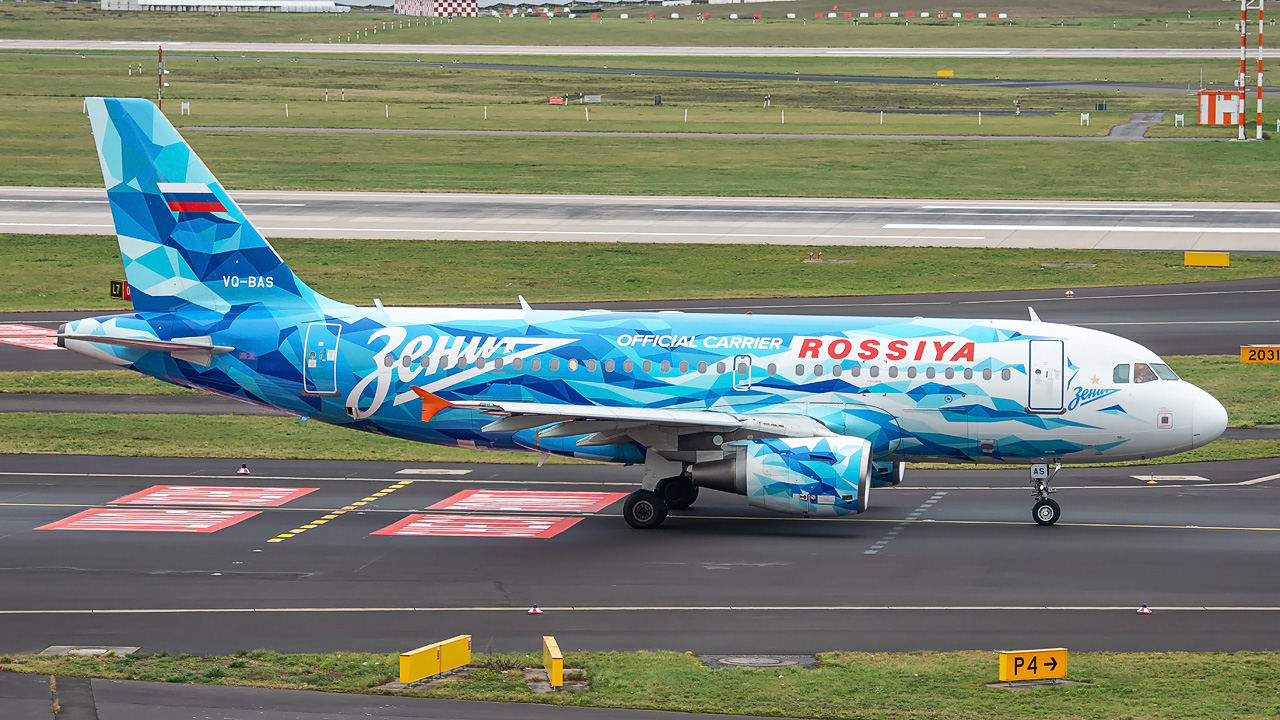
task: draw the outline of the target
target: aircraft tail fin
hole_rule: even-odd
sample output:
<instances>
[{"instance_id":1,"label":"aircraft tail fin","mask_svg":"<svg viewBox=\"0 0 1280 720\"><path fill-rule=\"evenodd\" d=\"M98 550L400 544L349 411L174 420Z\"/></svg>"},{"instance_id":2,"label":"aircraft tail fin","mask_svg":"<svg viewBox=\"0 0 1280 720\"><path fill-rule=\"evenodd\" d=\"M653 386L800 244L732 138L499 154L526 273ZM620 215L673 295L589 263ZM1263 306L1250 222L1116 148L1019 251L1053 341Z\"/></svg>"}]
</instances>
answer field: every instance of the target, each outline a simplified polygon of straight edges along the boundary
<instances>
[{"instance_id":1,"label":"aircraft tail fin","mask_svg":"<svg viewBox=\"0 0 1280 720\"><path fill-rule=\"evenodd\" d=\"M155 104L141 98L85 98L134 308L142 313L203 309L224 314L257 302L290 311L321 311L336 303L315 292L295 276Z\"/></svg>"}]
</instances>

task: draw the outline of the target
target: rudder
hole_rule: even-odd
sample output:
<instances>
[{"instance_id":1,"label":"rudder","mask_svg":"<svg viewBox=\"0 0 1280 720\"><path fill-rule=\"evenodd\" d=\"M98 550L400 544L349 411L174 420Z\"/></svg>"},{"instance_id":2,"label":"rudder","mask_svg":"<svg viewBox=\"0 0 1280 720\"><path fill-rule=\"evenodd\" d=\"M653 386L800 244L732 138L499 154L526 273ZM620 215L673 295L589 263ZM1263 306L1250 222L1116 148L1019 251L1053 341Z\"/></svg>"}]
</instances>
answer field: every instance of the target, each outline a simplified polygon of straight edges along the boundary
<instances>
[{"instance_id":1,"label":"rudder","mask_svg":"<svg viewBox=\"0 0 1280 720\"><path fill-rule=\"evenodd\" d=\"M319 311L335 303L313 291L294 275L279 255L250 222L170 122L151 101L137 98L86 98L86 102L126 274L136 311L165 312L199 308L224 314L254 302Z\"/></svg>"}]
</instances>

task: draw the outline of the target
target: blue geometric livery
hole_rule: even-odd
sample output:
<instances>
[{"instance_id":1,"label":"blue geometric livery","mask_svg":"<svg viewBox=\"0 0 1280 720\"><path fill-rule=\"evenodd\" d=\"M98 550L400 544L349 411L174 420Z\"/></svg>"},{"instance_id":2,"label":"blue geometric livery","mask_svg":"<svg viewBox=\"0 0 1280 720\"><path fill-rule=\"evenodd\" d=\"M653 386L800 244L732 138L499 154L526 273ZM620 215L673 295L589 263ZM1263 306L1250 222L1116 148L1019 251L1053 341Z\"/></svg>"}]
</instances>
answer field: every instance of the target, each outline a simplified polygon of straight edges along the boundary
<instances>
[{"instance_id":1,"label":"blue geometric livery","mask_svg":"<svg viewBox=\"0 0 1280 720\"><path fill-rule=\"evenodd\" d=\"M357 307L325 298L297 278L158 109L149 100L88 98L87 103L135 313L79 320L62 327L59 340L66 348L176 384L367 432L456 447L549 454L645 466L641 486L624 504L624 517L635 527L656 527L670 510L689 506L702 488L739 493L752 505L806 516L835 516L866 511L869 488L901 482L903 462L1093 462L1155 457L1204 445L1225 429L1226 413L1213 397L1177 377L1156 355L1135 343L1089 329L1032 321L742 315L503 309ZM1057 519L1057 507L1041 479L1038 521Z\"/></svg>"}]
</instances>

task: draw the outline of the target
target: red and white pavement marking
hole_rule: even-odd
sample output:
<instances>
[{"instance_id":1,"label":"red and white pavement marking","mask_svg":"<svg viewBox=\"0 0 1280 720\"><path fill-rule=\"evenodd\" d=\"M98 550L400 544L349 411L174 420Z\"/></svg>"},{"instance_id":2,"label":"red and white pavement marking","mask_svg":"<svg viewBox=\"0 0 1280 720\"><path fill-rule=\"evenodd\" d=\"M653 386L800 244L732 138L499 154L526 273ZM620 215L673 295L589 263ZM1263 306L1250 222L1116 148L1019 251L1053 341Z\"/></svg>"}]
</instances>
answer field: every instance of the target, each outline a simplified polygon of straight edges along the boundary
<instances>
[{"instance_id":1,"label":"red and white pavement marking","mask_svg":"<svg viewBox=\"0 0 1280 720\"><path fill-rule=\"evenodd\" d=\"M376 535L411 536L492 537L515 538L550 538L566 530L580 521L580 517L462 515L425 513L412 515L371 534Z\"/></svg>"},{"instance_id":2,"label":"red and white pavement marking","mask_svg":"<svg viewBox=\"0 0 1280 720\"><path fill-rule=\"evenodd\" d=\"M0 324L0 343L40 350L60 350L56 343L56 330L22 324Z\"/></svg>"},{"instance_id":3,"label":"red and white pavement marking","mask_svg":"<svg viewBox=\"0 0 1280 720\"><path fill-rule=\"evenodd\" d=\"M460 492L427 508L431 510L477 511L486 512L533 512L584 513L597 512L626 497L626 493L614 492L557 492L469 489Z\"/></svg>"},{"instance_id":4,"label":"red and white pavement marking","mask_svg":"<svg viewBox=\"0 0 1280 720\"><path fill-rule=\"evenodd\" d=\"M316 488L242 487L156 485L145 490L116 499L109 504L130 505L202 505L252 507L278 507L318 489Z\"/></svg>"},{"instance_id":5,"label":"red and white pavement marking","mask_svg":"<svg viewBox=\"0 0 1280 720\"><path fill-rule=\"evenodd\" d=\"M118 509L90 509L53 523L36 528L38 530L85 530L203 533L215 532L257 515L259 511L244 511L122 508Z\"/></svg>"}]
</instances>

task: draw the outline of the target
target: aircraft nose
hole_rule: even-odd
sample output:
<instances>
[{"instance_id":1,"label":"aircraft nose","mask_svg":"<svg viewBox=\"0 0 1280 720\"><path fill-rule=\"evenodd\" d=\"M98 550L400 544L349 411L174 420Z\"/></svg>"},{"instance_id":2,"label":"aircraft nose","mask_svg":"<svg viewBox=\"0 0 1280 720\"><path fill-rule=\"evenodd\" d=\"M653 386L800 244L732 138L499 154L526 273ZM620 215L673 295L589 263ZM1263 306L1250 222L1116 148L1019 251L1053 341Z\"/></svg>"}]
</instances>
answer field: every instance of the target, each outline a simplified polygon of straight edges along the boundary
<instances>
[{"instance_id":1,"label":"aircraft nose","mask_svg":"<svg viewBox=\"0 0 1280 720\"><path fill-rule=\"evenodd\" d=\"M1221 436L1227 427L1228 423L1228 415L1226 409L1217 399L1207 392L1198 388L1198 393L1193 405L1193 447L1200 447L1209 443Z\"/></svg>"}]
</instances>

